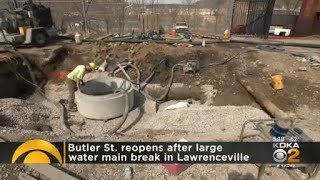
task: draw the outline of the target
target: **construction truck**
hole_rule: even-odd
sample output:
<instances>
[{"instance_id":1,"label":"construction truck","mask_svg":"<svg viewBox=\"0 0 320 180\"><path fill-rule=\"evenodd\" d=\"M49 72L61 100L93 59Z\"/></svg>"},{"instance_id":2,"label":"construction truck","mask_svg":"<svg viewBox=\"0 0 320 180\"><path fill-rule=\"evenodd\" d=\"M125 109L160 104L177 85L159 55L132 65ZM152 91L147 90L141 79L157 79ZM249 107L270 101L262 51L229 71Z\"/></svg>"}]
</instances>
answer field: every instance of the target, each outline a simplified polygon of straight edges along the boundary
<instances>
[{"instance_id":1,"label":"construction truck","mask_svg":"<svg viewBox=\"0 0 320 180\"><path fill-rule=\"evenodd\" d=\"M53 25L53 22L51 13L51 9L42 5L38 5L34 4L31 0L24 2L22 6L18 7L16 0L12 0L14 10L6 9L0 9L0 43L9 43L14 45L29 44L38 47L42 47L47 45L51 39L57 37L57 32Z\"/></svg>"}]
</instances>

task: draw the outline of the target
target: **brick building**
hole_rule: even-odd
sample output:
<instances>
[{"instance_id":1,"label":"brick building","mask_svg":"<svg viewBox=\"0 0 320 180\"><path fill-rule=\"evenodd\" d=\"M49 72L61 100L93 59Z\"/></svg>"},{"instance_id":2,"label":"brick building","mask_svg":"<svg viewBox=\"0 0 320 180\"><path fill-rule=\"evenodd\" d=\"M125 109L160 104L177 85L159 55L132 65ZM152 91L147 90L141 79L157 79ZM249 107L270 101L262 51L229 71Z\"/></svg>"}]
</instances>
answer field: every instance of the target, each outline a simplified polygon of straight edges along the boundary
<instances>
[{"instance_id":1,"label":"brick building","mask_svg":"<svg viewBox=\"0 0 320 180\"><path fill-rule=\"evenodd\" d=\"M299 17L297 23L296 22L295 34L299 36L309 35L316 34L320 34L320 0L303 0L303 2L301 8Z\"/></svg>"}]
</instances>

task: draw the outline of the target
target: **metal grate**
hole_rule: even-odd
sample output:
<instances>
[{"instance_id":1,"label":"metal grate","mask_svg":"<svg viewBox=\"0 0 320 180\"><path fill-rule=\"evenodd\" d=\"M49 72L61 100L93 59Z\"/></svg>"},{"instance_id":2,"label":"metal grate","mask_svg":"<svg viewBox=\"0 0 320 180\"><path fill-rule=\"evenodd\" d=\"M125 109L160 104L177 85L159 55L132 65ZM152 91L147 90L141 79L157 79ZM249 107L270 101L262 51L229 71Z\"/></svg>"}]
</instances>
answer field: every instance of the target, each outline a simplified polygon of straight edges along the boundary
<instances>
[{"instance_id":1,"label":"metal grate","mask_svg":"<svg viewBox=\"0 0 320 180\"><path fill-rule=\"evenodd\" d=\"M232 18L232 25L231 29L233 34L243 34L250 35L263 36L267 37L268 36L269 28L271 23L274 5L275 4L275 0L235 0Z\"/></svg>"}]
</instances>

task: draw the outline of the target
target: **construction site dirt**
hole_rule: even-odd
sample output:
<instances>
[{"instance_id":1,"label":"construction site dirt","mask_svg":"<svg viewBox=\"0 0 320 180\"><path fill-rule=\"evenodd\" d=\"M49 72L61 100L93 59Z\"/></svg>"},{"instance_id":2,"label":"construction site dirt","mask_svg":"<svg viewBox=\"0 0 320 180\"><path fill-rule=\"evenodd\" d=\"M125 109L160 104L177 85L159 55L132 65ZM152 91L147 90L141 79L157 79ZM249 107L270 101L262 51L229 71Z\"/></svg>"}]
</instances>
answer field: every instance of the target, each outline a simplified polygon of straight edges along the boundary
<instances>
[{"instance_id":1,"label":"construction site dirt","mask_svg":"<svg viewBox=\"0 0 320 180\"><path fill-rule=\"evenodd\" d=\"M193 86L209 84L214 86L219 92L219 96L216 97L214 105L252 105L253 101L247 96L249 95L236 80L236 72L240 71L246 74L247 78L251 78L251 81L258 86L259 90L268 95L275 104L285 111L289 111L296 110L298 104L305 104L315 108L319 106L320 102L319 89L317 82L318 70L310 68L307 63L299 62L290 52L308 51L304 48L297 48L287 47L288 52L284 53L275 53L262 51L244 44L230 44L221 44L211 45L205 48L201 47L176 47L168 45L151 44L143 43L139 44L113 43L101 45L90 43L79 46L68 45L63 49L61 53L65 53L67 48L70 54L54 63L45 66L51 68L47 74L51 74L55 70L61 70L70 71L79 64L83 64L95 60L99 64L108 56L115 56L108 61L110 68L118 62L129 60L133 61L141 71L141 75L142 79L146 79L152 72L153 67L163 59L168 60L169 66L190 60L196 60L200 61L200 66L203 67L199 73L194 75L186 75L181 72L176 75L174 81L176 83L183 83L188 86ZM170 67L160 66L152 83L164 86L167 84L170 77ZM283 74L286 88L282 91L278 92L273 89L271 85L271 76L274 74ZM44 63L43 59L47 58L48 54L44 54L40 55L38 49L29 49L25 52L34 57L38 64ZM208 64L229 58L236 54L241 54L231 62L221 66L205 66ZM136 73L129 69L128 72L135 80ZM308 71L300 71L299 67L306 67ZM318 51L315 49L309 49L310 52ZM125 77L122 73L118 77ZM55 79L50 80L55 81Z\"/></svg>"},{"instance_id":2,"label":"construction site dirt","mask_svg":"<svg viewBox=\"0 0 320 180\"><path fill-rule=\"evenodd\" d=\"M255 100L239 82L238 75L244 76L254 90L262 93L278 107L294 119L295 125L302 129L315 141L320 141L320 123L318 118L320 114L320 70L311 67L309 63L301 60L291 53L296 52L320 54L320 49L293 47L284 47L285 51L281 52L272 52L261 50L252 45L236 43L219 43L203 46L190 46L186 43L170 45L149 42L139 43L123 43L85 42L80 45L59 42L55 45L42 48L18 49L41 72L38 78L43 80L43 90L47 98L57 102L68 98L68 90L65 81L67 73L73 70L78 64L85 64L93 61L100 65L103 61L107 61L108 66L105 72L98 72L90 73L85 76L85 81L95 78L108 77L117 63L126 61L131 62L140 70L142 80L146 79L155 71L155 75L149 86L164 87L169 83L172 66L179 63L195 60L199 62L199 71L194 74L185 74L181 68L174 72L173 89L164 103L157 103L149 100L139 93L135 93L135 105L121 129L114 135L105 135L107 131L117 124L118 118L106 121L97 121L88 119L82 116L77 112L70 112L67 116L67 124L74 133L67 133L61 129L58 110L36 94L24 96L24 100L12 99L0 99L0 133L2 138L12 141L23 141L32 138L42 138L52 141L160 141L178 141L183 138L189 141L238 141L242 125L246 121L250 119L266 119L271 117ZM204 165L194 165L177 177L173 177L160 165L132 165L134 173L134 179L223 179L236 180L243 179L250 180L256 179L258 171L255 165L225 165L208 164ZM124 165L87 165L65 164L60 166L79 179L124 179ZM34 170L22 165L0 165L0 179L18 179L19 173L24 172L40 179L49 179ZM265 179L291 179L283 170L271 168L267 168ZM283 75L284 88L277 92L272 86L272 75ZM169 111L165 108L180 101L189 101L189 107ZM134 82L137 77L136 72L132 68L126 71ZM127 79L123 73L119 72L116 76ZM152 96L159 96L160 92L152 92ZM15 113L9 106L18 107ZM178 95L187 90L189 95ZM231 58L227 63L219 63ZM161 61L166 62L159 65Z\"/></svg>"}]
</instances>

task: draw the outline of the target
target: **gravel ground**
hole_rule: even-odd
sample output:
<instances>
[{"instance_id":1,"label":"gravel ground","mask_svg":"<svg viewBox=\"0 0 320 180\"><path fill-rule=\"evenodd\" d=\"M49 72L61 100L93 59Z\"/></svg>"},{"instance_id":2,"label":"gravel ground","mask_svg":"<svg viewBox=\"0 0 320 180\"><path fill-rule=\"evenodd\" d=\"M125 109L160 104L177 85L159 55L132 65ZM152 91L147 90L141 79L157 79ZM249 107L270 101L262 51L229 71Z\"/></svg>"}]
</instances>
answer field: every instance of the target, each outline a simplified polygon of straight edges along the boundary
<instances>
[{"instance_id":1,"label":"gravel ground","mask_svg":"<svg viewBox=\"0 0 320 180\"><path fill-rule=\"evenodd\" d=\"M297 117L295 120L295 126L300 128L310 137L315 141L318 142L320 142L320 120L319 122L320 113L319 109L310 108L309 106L305 105L298 108L297 109L296 115Z\"/></svg>"},{"instance_id":2,"label":"gravel ground","mask_svg":"<svg viewBox=\"0 0 320 180\"><path fill-rule=\"evenodd\" d=\"M0 126L9 127L28 129L43 131L46 131L52 129L50 128L48 120L51 115L51 110L45 107L31 102L18 99L13 99L9 98L11 99L0 99Z\"/></svg>"},{"instance_id":3,"label":"gravel ground","mask_svg":"<svg viewBox=\"0 0 320 180\"><path fill-rule=\"evenodd\" d=\"M206 180L255 180L258 172L258 168L254 165L214 165L210 164L206 165L201 165L197 164L193 165L184 172L177 177L171 176L165 168L161 165L130 165L133 169L134 179L145 180L153 179L158 180L183 180L187 179ZM118 180L124 179L124 170L127 165L66 165L66 168L73 171L79 172L79 176L80 175L86 174L86 179L95 180L111 179ZM277 177L281 177L281 180L291 180L283 171L275 169L271 169L267 168L267 174L263 178L263 180L267 180L276 179Z\"/></svg>"},{"instance_id":4,"label":"gravel ground","mask_svg":"<svg viewBox=\"0 0 320 180\"><path fill-rule=\"evenodd\" d=\"M219 107L200 105L190 105L190 107L176 110L164 110L164 108L168 106L169 102L159 107L159 111L155 117L143 123L142 127L149 127L153 130L162 130L181 131L185 131L202 134L210 134L210 138L218 140L220 139L225 141L228 140L237 140L240 133L241 128L244 122L251 119L266 119L270 118L266 113L261 110L252 107L242 106L223 106Z\"/></svg>"}]
</instances>

